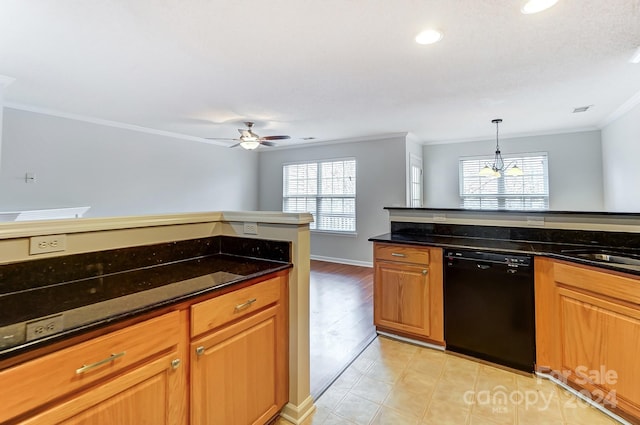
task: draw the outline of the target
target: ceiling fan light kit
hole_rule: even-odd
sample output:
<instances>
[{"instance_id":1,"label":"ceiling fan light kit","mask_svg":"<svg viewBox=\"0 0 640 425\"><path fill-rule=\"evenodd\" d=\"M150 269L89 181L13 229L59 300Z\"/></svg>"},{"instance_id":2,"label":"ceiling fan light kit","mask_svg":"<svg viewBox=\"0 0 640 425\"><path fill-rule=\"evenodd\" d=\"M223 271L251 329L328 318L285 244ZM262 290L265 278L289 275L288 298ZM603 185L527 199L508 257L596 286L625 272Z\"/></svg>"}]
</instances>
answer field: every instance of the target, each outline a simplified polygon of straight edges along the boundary
<instances>
[{"instance_id":1,"label":"ceiling fan light kit","mask_svg":"<svg viewBox=\"0 0 640 425\"><path fill-rule=\"evenodd\" d=\"M496 124L496 147L493 164L492 165L486 164L478 173L480 176L497 178L501 177L503 172L506 176L521 176L524 174L522 169L518 167L514 160L511 165L506 167L500 151L499 142L499 125L502 121L502 119L494 119L490 122Z\"/></svg>"},{"instance_id":2,"label":"ceiling fan light kit","mask_svg":"<svg viewBox=\"0 0 640 425\"><path fill-rule=\"evenodd\" d=\"M261 137L252 130L254 123L248 121L244 123L247 127L246 129L237 129L241 136L237 139L227 139L207 138L211 140L233 140L239 142L229 147L234 147L239 146L247 150L253 150L262 145L270 147L273 146L278 146L271 140L281 140L290 139L290 136L284 135Z\"/></svg>"},{"instance_id":3,"label":"ceiling fan light kit","mask_svg":"<svg viewBox=\"0 0 640 425\"><path fill-rule=\"evenodd\" d=\"M247 150L253 150L260 146L260 142L259 142L256 140L245 140L241 142L240 143L239 145L243 148Z\"/></svg>"}]
</instances>

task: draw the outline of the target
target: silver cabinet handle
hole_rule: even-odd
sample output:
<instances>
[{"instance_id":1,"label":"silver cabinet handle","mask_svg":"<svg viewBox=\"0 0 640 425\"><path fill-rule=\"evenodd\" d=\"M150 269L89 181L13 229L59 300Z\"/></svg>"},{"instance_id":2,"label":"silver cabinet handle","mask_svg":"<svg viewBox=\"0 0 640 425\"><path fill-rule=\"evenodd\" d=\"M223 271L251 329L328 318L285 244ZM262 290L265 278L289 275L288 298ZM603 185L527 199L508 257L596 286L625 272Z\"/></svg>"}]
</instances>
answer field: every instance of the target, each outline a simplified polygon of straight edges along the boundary
<instances>
[{"instance_id":1,"label":"silver cabinet handle","mask_svg":"<svg viewBox=\"0 0 640 425\"><path fill-rule=\"evenodd\" d=\"M240 304L235 307L234 311L239 311L247 308L257 301L257 299L255 298L249 300L244 303Z\"/></svg>"},{"instance_id":2,"label":"silver cabinet handle","mask_svg":"<svg viewBox=\"0 0 640 425\"><path fill-rule=\"evenodd\" d=\"M195 349L196 355L201 356L204 354L205 350L204 346L200 346Z\"/></svg>"},{"instance_id":3,"label":"silver cabinet handle","mask_svg":"<svg viewBox=\"0 0 640 425\"><path fill-rule=\"evenodd\" d=\"M391 256L398 257L402 257L402 258L406 257L406 254L401 253L397 253L393 252L392 251Z\"/></svg>"},{"instance_id":4,"label":"silver cabinet handle","mask_svg":"<svg viewBox=\"0 0 640 425\"><path fill-rule=\"evenodd\" d=\"M181 360L179 359L175 359L171 361L171 365L172 369L176 370L180 365L181 364Z\"/></svg>"},{"instance_id":5,"label":"silver cabinet handle","mask_svg":"<svg viewBox=\"0 0 640 425\"><path fill-rule=\"evenodd\" d=\"M428 273L428 269L423 269L422 271L422 275L427 275Z\"/></svg>"},{"instance_id":6,"label":"silver cabinet handle","mask_svg":"<svg viewBox=\"0 0 640 425\"><path fill-rule=\"evenodd\" d=\"M125 352L124 351L116 354L111 354L109 357L94 363L88 365L84 365L76 370L75 374L81 374L104 364L112 362L117 359L124 356L127 353Z\"/></svg>"}]
</instances>

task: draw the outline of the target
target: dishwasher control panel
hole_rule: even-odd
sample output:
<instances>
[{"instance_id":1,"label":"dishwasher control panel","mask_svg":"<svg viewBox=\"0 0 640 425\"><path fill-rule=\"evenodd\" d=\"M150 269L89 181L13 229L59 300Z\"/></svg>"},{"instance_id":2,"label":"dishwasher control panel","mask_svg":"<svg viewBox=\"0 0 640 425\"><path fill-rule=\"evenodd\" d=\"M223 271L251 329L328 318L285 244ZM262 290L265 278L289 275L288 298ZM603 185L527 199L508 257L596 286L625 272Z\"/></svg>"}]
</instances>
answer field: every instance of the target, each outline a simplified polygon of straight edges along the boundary
<instances>
[{"instance_id":1,"label":"dishwasher control panel","mask_svg":"<svg viewBox=\"0 0 640 425\"><path fill-rule=\"evenodd\" d=\"M512 267L526 267L531 266L533 261L532 256L507 254L494 252L466 250L447 250L445 253L445 258L447 261L447 265L451 265L456 260L470 261L491 263L498 264L503 264Z\"/></svg>"}]
</instances>

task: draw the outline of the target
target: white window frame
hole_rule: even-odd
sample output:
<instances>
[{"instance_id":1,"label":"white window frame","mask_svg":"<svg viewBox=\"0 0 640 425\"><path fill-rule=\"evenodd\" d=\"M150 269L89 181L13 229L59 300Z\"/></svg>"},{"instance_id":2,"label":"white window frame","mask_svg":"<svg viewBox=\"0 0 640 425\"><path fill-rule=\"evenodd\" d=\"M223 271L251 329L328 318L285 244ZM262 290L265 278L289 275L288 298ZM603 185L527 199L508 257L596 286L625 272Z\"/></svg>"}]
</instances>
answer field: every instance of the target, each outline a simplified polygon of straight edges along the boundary
<instances>
[{"instance_id":1,"label":"white window frame","mask_svg":"<svg viewBox=\"0 0 640 425\"><path fill-rule=\"evenodd\" d=\"M491 165L495 156L476 156L459 158L459 191L461 208L478 209L523 210L539 211L549 209L549 178L548 165L549 157L547 152L533 152L529 153L509 154L503 156L505 169L509 169L514 162L526 172L524 176L513 176L503 175L499 178L480 176L474 176L486 185L497 179L497 191L489 193L465 193L465 183L463 169L464 161L478 161L483 167L485 163ZM544 157L542 177L542 192L509 194L505 193L505 184L509 181L504 179L520 179L524 185L524 179L538 179L542 174L527 174L527 168L522 166L522 159L533 158L539 156ZM519 204L516 208L508 205L510 201ZM472 206L471 199L476 203L480 206Z\"/></svg>"},{"instance_id":2,"label":"white window frame","mask_svg":"<svg viewBox=\"0 0 640 425\"><path fill-rule=\"evenodd\" d=\"M410 194L409 201L409 206L415 208L423 207L423 163L421 158L413 154L410 154L410 163L409 174L410 178L409 187L410 185L409 194Z\"/></svg>"},{"instance_id":3,"label":"white window frame","mask_svg":"<svg viewBox=\"0 0 640 425\"><path fill-rule=\"evenodd\" d=\"M287 200L291 198L306 198L315 204L315 211L304 211L312 213L314 220L310 225L310 230L315 233L335 233L333 234L357 236L357 204L356 200L357 188L357 162L355 157L347 157L345 158L340 158L284 163L282 169L283 174L282 177L283 191L282 208L283 212L303 212L299 210L286 209ZM354 163L353 190L353 194L322 193L322 183L323 179L322 170L322 164L346 162L352 162ZM286 167L294 165L310 165L317 164L316 189L315 194L287 194ZM353 213L343 213L342 216L353 220L353 228L348 230L341 230L337 228L326 227L320 228L323 218L334 216L340 217L341 213L329 212L323 214L321 205L323 200L334 199L352 200L353 204Z\"/></svg>"}]
</instances>

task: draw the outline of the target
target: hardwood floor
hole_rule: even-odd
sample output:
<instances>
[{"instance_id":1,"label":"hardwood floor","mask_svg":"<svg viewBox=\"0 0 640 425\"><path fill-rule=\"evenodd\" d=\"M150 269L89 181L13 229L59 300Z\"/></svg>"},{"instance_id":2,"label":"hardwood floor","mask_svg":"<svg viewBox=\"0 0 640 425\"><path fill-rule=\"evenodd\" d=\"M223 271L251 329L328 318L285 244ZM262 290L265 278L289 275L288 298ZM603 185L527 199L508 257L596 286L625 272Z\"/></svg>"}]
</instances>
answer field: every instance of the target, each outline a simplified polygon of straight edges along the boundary
<instances>
[{"instance_id":1,"label":"hardwood floor","mask_svg":"<svg viewBox=\"0 0 640 425\"><path fill-rule=\"evenodd\" d=\"M376 336L373 320L373 269L369 268L311 260L310 282L310 353L311 393L314 398L318 397Z\"/></svg>"}]
</instances>

